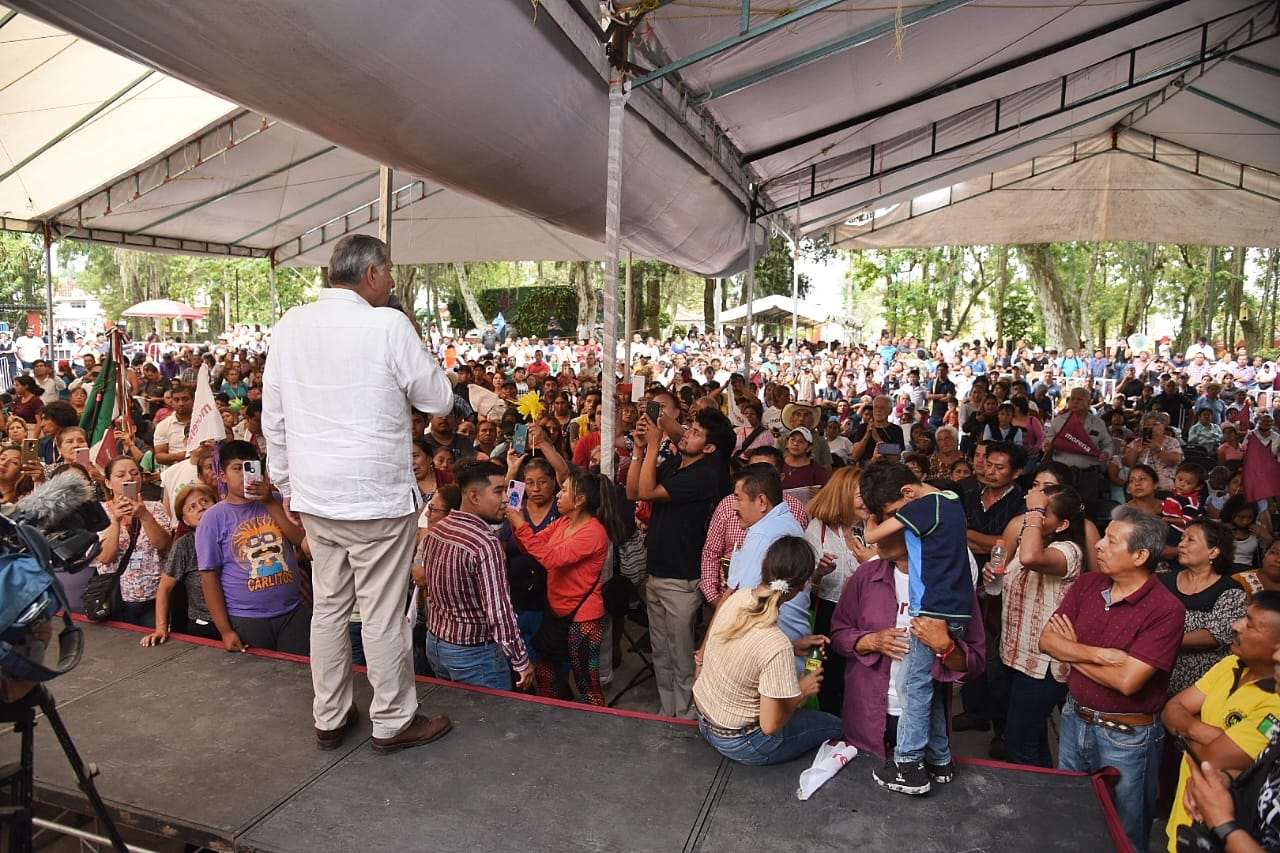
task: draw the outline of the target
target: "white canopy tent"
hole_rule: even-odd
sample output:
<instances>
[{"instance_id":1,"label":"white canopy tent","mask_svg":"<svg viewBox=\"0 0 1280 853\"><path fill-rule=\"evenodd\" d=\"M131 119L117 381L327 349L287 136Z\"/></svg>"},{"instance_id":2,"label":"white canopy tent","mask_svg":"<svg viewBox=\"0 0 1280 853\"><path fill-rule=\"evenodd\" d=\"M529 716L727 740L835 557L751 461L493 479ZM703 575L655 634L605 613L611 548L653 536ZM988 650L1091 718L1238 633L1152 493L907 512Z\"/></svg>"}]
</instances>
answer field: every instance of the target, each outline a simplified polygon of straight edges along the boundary
<instances>
[{"instance_id":1,"label":"white canopy tent","mask_svg":"<svg viewBox=\"0 0 1280 853\"><path fill-rule=\"evenodd\" d=\"M791 323L793 315L797 318L798 325L803 328L813 328L821 325L829 320L829 313L802 300L793 301L792 297L779 295L771 295L753 301L750 306L744 303L721 312L719 322L730 325L740 325L746 322L749 316L755 324L782 325Z\"/></svg>"},{"instance_id":2,"label":"white canopy tent","mask_svg":"<svg viewBox=\"0 0 1280 853\"><path fill-rule=\"evenodd\" d=\"M279 121L245 109L26 16L0 9L0 216L9 230L41 231L47 222L53 238L68 237L142 249L271 258L282 265L325 265L334 240L346 233L378 231L379 163ZM396 260L406 263L448 260L599 260L605 255L601 243L414 176L399 174L392 200Z\"/></svg>"}]
</instances>

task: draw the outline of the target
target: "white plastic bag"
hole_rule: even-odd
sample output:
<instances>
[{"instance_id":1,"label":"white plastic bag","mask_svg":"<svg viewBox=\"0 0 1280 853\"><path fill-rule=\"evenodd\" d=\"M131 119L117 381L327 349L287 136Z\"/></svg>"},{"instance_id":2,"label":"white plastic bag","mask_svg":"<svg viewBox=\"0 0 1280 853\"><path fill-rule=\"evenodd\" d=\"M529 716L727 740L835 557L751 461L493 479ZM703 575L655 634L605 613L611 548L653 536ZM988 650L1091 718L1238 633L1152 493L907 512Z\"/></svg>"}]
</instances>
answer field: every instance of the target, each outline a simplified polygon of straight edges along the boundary
<instances>
[{"instance_id":1,"label":"white plastic bag","mask_svg":"<svg viewBox=\"0 0 1280 853\"><path fill-rule=\"evenodd\" d=\"M857 748L843 741L827 741L819 747L812 765L801 773L796 794L799 800L807 800L824 784L859 754Z\"/></svg>"}]
</instances>

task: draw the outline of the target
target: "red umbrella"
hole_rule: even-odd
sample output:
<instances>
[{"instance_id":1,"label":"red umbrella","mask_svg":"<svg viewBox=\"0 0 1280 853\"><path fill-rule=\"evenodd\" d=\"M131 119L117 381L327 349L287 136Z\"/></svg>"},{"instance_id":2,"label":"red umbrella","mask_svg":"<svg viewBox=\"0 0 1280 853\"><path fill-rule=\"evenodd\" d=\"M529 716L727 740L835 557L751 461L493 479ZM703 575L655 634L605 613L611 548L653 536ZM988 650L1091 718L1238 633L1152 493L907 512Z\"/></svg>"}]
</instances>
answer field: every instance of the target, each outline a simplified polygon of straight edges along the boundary
<instances>
[{"instance_id":1,"label":"red umbrella","mask_svg":"<svg viewBox=\"0 0 1280 853\"><path fill-rule=\"evenodd\" d=\"M121 316L126 317L161 318L176 318L186 320L200 320L204 318L205 312L180 301L164 299L156 299L138 303L123 311Z\"/></svg>"}]
</instances>

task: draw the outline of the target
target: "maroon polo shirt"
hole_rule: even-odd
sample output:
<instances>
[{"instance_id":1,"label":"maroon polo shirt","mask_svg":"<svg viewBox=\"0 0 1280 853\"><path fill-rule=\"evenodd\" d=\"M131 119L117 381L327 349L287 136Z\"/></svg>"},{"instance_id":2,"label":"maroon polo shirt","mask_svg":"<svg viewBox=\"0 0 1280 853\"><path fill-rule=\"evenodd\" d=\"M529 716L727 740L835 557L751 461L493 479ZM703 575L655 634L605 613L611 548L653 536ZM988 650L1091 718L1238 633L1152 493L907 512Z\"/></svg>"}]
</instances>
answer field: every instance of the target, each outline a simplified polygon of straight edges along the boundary
<instances>
[{"instance_id":1,"label":"maroon polo shirt","mask_svg":"<svg viewBox=\"0 0 1280 853\"><path fill-rule=\"evenodd\" d=\"M1127 696L1092 680L1073 667L1068 678L1069 692L1078 704L1098 711L1129 714L1157 714L1166 702L1170 674L1179 653L1184 632L1185 608L1153 574L1142 587L1124 599L1109 606L1104 595L1109 596L1112 584L1110 577L1100 573L1085 573L1070 587L1057 612L1070 618L1080 642L1089 646L1121 649L1131 656L1155 668L1156 672L1136 694Z\"/></svg>"}]
</instances>

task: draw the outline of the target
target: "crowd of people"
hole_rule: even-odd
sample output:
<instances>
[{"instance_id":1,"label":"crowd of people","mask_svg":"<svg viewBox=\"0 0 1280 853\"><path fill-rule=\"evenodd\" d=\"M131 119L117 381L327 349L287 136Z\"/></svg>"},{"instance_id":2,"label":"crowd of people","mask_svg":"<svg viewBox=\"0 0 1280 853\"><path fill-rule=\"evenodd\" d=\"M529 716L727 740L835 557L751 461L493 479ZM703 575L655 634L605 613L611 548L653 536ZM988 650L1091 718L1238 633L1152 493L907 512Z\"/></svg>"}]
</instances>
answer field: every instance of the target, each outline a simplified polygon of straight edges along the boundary
<instances>
[{"instance_id":1,"label":"crowd of people","mask_svg":"<svg viewBox=\"0 0 1280 853\"><path fill-rule=\"evenodd\" d=\"M373 749L385 753L432 741L450 731L449 719L418 712L413 674L602 705L627 621L647 628L660 715L696 719L709 746L746 765L785 762L839 737L882 760L876 783L912 796L953 780L952 731L990 731L990 757L1030 766L1119 771L1115 806L1134 847L1144 851L1155 818L1168 815L1171 851L1179 831L1227 829L1227 849L1247 849L1245 835L1278 849L1280 777L1268 736L1280 713L1270 661L1280 655L1280 488L1262 495L1245 479L1280 469L1276 364L1199 340L1189 351L1067 348L883 335L874 343L740 344L706 330L626 342L609 359L595 340L531 339L491 325L472 338L445 337L391 306L390 254L377 239L342 239L329 265L331 284L314 304L291 310L270 333L235 330L213 348L154 337L128 365L134 428L119 430L115 458L99 468L79 422L103 359L91 346L58 371L38 358L16 377L0 453L0 499L10 502L49 476L89 477L110 519L94 571L120 574L118 619L146 627L143 645L163 644L174 631L206 637L233 651L261 647L311 658L317 745L336 749L355 720L350 667L365 664L373 687ZM200 367L205 364L227 441L187 443ZM1262 781L1251 808L1227 827L1211 822L1249 798L1228 802L1236 774ZM616 369L615 432L602 436L602 372ZM64 577L75 603L88 578Z\"/></svg>"}]
</instances>

